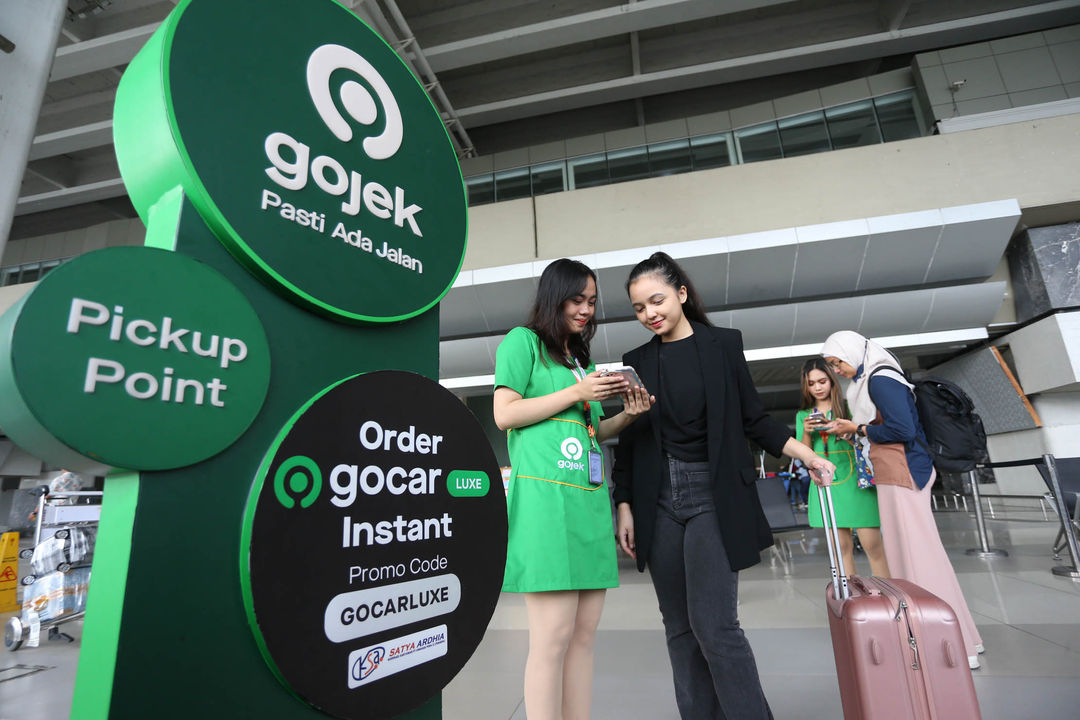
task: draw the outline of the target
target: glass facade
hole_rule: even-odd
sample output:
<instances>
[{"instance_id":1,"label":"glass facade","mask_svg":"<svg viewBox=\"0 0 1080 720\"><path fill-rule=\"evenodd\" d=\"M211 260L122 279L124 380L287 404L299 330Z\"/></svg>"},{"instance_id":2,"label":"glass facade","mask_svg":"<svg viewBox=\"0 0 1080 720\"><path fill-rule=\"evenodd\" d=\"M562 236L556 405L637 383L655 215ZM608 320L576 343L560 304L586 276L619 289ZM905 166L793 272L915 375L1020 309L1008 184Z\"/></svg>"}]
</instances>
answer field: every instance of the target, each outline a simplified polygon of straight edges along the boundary
<instances>
[{"instance_id":1,"label":"glass facade","mask_svg":"<svg viewBox=\"0 0 1080 720\"><path fill-rule=\"evenodd\" d=\"M565 169L566 165L565 161L557 161L531 166L531 180L532 194L536 196L566 190Z\"/></svg>"},{"instance_id":2,"label":"glass facade","mask_svg":"<svg viewBox=\"0 0 1080 720\"><path fill-rule=\"evenodd\" d=\"M774 121L753 126L735 131L735 137L738 145L740 162L746 163L783 158L783 154L777 129L777 123Z\"/></svg>"},{"instance_id":3,"label":"glass facade","mask_svg":"<svg viewBox=\"0 0 1080 720\"><path fill-rule=\"evenodd\" d=\"M688 172L693 169L689 138L675 141L655 143L648 146L649 167L651 176L660 176Z\"/></svg>"},{"instance_id":4,"label":"glass facade","mask_svg":"<svg viewBox=\"0 0 1080 720\"><path fill-rule=\"evenodd\" d=\"M884 142L889 142L914 138L921 136L922 132L917 119L917 114L909 93L898 93L891 95L885 96L874 99L874 104L882 136Z\"/></svg>"},{"instance_id":5,"label":"glass facade","mask_svg":"<svg viewBox=\"0 0 1080 720\"><path fill-rule=\"evenodd\" d=\"M899 92L723 132L618 149L470 177L466 181L470 206L537 195L753 162L792 157L919 137L922 133L918 123L913 90Z\"/></svg>"},{"instance_id":6,"label":"glass facade","mask_svg":"<svg viewBox=\"0 0 1080 720\"><path fill-rule=\"evenodd\" d=\"M572 158L567 161L569 170L570 184L569 189L581 189L610 183L610 177L605 153Z\"/></svg>"},{"instance_id":7,"label":"glass facade","mask_svg":"<svg viewBox=\"0 0 1080 720\"><path fill-rule=\"evenodd\" d=\"M70 258L59 260L53 260L31 263L0 269L0 285L5 286L33 282L42 278L53 269Z\"/></svg>"},{"instance_id":8,"label":"glass facade","mask_svg":"<svg viewBox=\"0 0 1080 720\"><path fill-rule=\"evenodd\" d=\"M872 102L868 100L825 110L830 138L834 149L841 149L881 143L882 139L877 123Z\"/></svg>"},{"instance_id":9,"label":"glass facade","mask_svg":"<svg viewBox=\"0 0 1080 720\"><path fill-rule=\"evenodd\" d=\"M730 142L730 134L725 134L701 136L690 139L690 146L691 158L694 170L698 170L728 166L733 163Z\"/></svg>"},{"instance_id":10,"label":"glass facade","mask_svg":"<svg viewBox=\"0 0 1080 720\"><path fill-rule=\"evenodd\" d=\"M782 120L778 123L781 144L784 158L828 151L832 149L825 123L824 111L819 111Z\"/></svg>"}]
</instances>

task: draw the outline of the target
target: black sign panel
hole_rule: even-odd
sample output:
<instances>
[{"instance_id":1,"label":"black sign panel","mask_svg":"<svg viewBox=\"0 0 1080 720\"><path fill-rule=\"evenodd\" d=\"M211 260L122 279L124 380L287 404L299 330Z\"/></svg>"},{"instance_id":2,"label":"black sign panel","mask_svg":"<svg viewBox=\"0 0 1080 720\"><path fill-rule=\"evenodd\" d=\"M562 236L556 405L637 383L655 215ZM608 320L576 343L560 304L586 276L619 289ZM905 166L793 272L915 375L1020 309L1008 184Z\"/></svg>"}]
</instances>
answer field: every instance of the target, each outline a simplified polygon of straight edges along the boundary
<instances>
[{"instance_id":1,"label":"black sign panel","mask_svg":"<svg viewBox=\"0 0 1080 720\"><path fill-rule=\"evenodd\" d=\"M454 395L426 377L401 371L381 371L352 377L326 390L301 409L279 435L257 476L245 517L242 551L250 562L241 574L245 605L262 653L275 673L291 691L321 711L347 720L390 718L419 706L440 691L472 655L488 624L500 592L506 555L507 523L504 494L496 459L478 421Z\"/></svg>"}]
</instances>

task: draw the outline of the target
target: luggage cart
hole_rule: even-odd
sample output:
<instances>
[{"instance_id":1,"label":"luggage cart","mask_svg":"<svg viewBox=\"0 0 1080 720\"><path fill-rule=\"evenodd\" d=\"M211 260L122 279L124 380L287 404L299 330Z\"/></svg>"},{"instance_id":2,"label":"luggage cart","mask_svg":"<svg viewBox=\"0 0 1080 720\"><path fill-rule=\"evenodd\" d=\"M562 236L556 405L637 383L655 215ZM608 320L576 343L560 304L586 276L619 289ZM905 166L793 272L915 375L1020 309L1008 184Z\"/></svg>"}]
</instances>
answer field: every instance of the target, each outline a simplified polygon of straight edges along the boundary
<instances>
[{"instance_id":1,"label":"luggage cart","mask_svg":"<svg viewBox=\"0 0 1080 720\"><path fill-rule=\"evenodd\" d=\"M97 527L100 518L102 491L49 492L47 487L38 488L34 547L20 551L20 558L30 561L32 572L21 579L24 590L22 615L9 619L4 631L4 644L11 651L17 650L43 630L47 630L47 639L74 639L59 629L61 625L83 617Z\"/></svg>"}]
</instances>

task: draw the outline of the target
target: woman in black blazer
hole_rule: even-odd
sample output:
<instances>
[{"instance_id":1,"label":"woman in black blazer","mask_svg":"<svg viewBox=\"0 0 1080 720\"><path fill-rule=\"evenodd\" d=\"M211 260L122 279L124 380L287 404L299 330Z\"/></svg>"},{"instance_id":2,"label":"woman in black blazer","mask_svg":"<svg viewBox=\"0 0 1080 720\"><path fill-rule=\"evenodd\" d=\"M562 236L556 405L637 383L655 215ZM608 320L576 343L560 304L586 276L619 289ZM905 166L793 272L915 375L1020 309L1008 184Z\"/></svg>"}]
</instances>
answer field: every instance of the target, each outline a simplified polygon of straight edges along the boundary
<instances>
[{"instance_id":1,"label":"woman in black blazer","mask_svg":"<svg viewBox=\"0 0 1080 720\"><path fill-rule=\"evenodd\" d=\"M700 299L680 265L660 251L634 267L626 286L636 316L656 337L622 356L624 364L634 367L657 402L648 413L620 434L612 477L618 513L617 537L623 550L636 559L640 572L648 565L663 617L678 706L683 720L772 718L760 684L753 654L737 619L737 571L759 562L760 551L772 544L772 535L757 496L755 471L747 437L778 458L782 453L799 459L826 483L836 468L794 438L787 426L767 416L750 378L740 331L711 327Z\"/></svg>"}]
</instances>

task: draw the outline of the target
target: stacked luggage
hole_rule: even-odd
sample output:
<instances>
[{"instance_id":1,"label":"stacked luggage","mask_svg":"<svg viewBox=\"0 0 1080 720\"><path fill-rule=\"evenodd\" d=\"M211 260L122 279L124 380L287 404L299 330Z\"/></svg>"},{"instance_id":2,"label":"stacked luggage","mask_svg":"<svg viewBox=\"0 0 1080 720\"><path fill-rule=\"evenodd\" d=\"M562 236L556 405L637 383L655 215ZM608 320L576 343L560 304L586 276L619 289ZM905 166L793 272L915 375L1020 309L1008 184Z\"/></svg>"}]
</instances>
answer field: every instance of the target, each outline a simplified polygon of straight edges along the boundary
<instances>
[{"instance_id":1,"label":"stacked luggage","mask_svg":"<svg viewBox=\"0 0 1080 720\"><path fill-rule=\"evenodd\" d=\"M13 652L23 646L35 647L39 644L41 629L47 630L49 639L73 639L59 630L62 624L82 618L85 612L91 565L101 507L101 492L68 491L53 491L44 486L37 489L38 503L33 515L35 523L35 546L21 551L20 556L29 562L32 572L22 577L20 582L25 586L21 615L9 619L4 631L4 645Z\"/></svg>"}]
</instances>

